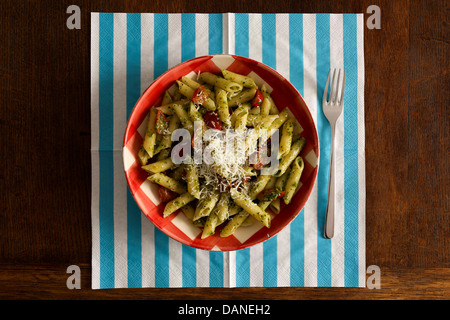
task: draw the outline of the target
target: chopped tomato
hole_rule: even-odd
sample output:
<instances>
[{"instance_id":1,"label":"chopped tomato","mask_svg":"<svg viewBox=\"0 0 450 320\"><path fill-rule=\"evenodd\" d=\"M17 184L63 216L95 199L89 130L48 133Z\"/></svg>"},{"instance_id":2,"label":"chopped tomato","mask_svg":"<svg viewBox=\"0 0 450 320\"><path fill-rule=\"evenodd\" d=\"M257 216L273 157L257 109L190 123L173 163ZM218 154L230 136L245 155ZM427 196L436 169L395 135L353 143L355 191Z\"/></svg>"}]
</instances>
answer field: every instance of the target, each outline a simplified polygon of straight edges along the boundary
<instances>
[{"instance_id":1,"label":"chopped tomato","mask_svg":"<svg viewBox=\"0 0 450 320\"><path fill-rule=\"evenodd\" d=\"M169 124L164 114L164 113L160 110L157 111L156 122L156 132L161 135L169 133L168 132L168 128Z\"/></svg>"},{"instance_id":2,"label":"chopped tomato","mask_svg":"<svg viewBox=\"0 0 450 320\"><path fill-rule=\"evenodd\" d=\"M261 201L271 201L275 199L280 197L282 192L277 188L270 188L272 189L267 189L258 194L257 198ZM284 192L283 193L284 195Z\"/></svg>"},{"instance_id":3,"label":"chopped tomato","mask_svg":"<svg viewBox=\"0 0 450 320\"><path fill-rule=\"evenodd\" d=\"M253 154L251 159L254 160L251 162L255 162L252 165L254 169L259 170L263 167L262 159L261 158L259 154L260 151L258 151Z\"/></svg>"},{"instance_id":4,"label":"chopped tomato","mask_svg":"<svg viewBox=\"0 0 450 320\"><path fill-rule=\"evenodd\" d=\"M158 190L159 196L162 202L168 202L174 199L178 196L178 194L164 187L160 186Z\"/></svg>"},{"instance_id":5,"label":"chopped tomato","mask_svg":"<svg viewBox=\"0 0 450 320\"><path fill-rule=\"evenodd\" d=\"M254 98L252 100L252 106L256 107L261 105L263 101L263 96L260 90L258 89L256 93Z\"/></svg>"},{"instance_id":6,"label":"chopped tomato","mask_svg":"<svg viewBox=\"0 0 450 320\"><path fill-rule=\"evenodd\" d=\"M208 95L206 86L202 85L200 85L194 92L193 96L192 97L192 101L196 104L200 104L204 103L208 99Z\"/></svg>"},{"instance_id":7,"label":"chopped tomato","mask_svg":"<svg viewBox=\"0 0 450 320\"><path fill-rule=\"evenodd\" d=\"M263 167L263 164L260 158L258 156L258 161L254 164L252 165L254 169L259 170Z\"/></svg>"},{"instance_id":8,"label":"chopped tomato","mask_svg":"<svg viewBox=\"0 0 450 320\"><path fill-rule=\"evenodd\" d=\"M205 113L203 117L205 122L208 127L219 130L222 130L222 123L217 113L213 111L209 111Z\"/></svg>"}]
</instances>

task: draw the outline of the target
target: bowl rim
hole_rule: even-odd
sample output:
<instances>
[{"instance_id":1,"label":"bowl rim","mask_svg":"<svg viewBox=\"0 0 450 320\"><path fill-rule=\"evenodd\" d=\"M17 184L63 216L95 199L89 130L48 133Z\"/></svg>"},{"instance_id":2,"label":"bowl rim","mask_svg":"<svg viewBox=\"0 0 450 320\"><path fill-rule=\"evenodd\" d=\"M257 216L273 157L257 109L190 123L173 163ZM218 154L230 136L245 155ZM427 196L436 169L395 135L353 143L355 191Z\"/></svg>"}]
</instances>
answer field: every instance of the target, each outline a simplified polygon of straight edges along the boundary
<instances>
[{"instance_id":1,"label":"bowl rim","mask_svg":"<svg viewBox=\"0 0 450 320\"><path fill-rule=\"evenodd\" d=\"M135 111L147 92L172 70L184 64L191 63L197 60L205 59L205 61L217 56L228 56L236 59L243 60L248 63L261 65L268 70L284 81L287 86L296 93L296 94L301 100L305 108L308 115L312 121L312 125L314 129L314 136L317 142L317 154L316 152L317 163L313 172L313 176L311 180L311 186L307 192L306 196L303 202L299 203L298 209L294 210L297 211L288 218L281 228L270 235L270 237L262 237L258 240L251 243L244 242L236 248L221 248L219 252L236 251L251 247L260 244L273 237L286 228L299 214L304 208L309 199L315 184L316 184L318 175L320 160L320 143L316 124L310 110L303 97L290 81L273 68L259 61L246 57L233 54L213 54L209 55L204 55L180 62L167 70L155 79L152 82L142 93L130 112L125 129L122 147L122 163L125 176L127 183L127 187L130 188L130 183L128 175L125 169L125 147L130 127L130 120ZM142 212L152 224L169 237L185 245L198 249L209 251L215 251L215 250L207 248L195 243L187 243L176 237L157 225L144 211L139 204L133 192L131 192L134 200Z\"/></svg>"}]
</instances>

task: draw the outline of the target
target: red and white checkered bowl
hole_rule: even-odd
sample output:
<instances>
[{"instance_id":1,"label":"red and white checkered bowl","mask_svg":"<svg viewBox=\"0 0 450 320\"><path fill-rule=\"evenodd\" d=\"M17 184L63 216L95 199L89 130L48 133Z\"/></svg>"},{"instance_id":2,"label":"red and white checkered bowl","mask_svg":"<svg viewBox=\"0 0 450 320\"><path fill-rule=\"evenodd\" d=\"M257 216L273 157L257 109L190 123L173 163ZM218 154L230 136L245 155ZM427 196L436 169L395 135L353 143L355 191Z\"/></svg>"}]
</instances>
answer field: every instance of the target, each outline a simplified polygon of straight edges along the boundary
<instances>
[{"instance_id":1,"label":"red and white checkered bowl","mask_svg":"<svg viewBox=\"0 0 450 320\"><path fill-rule=\"evenodd\" d=\"M129 118L124 137L123 152L123 160L126 178L130 189L138 205L142 211L162 232L186 245L201 249L217 251L226 251L242 249L262 242L277 234L297 216L304 206L311 192L316 179L318 169L319 147L318 137L315 125L309 110L298 91L282 76L274 70L259 62L243 57L232 55L213 55L199 57L182 63L167 71L151 84L137 102ZM267 86L279 111L288 108L301 126L301 135L306 138L307 143L301 152L305 165L301 179L300 187L289 205L284 205L282 200L280 213L273 216L270 229L265 227L260 223L256 222L250 226L238 228L233 235L225 238L220 237L219 226L216 234L202 240L201 235L202 231L199 227L195 227L180 210L163 219L163 212L165 204L160 201L158 194L158 186L147 180L148 175L141 167L137 155L142 143L146 128L146 120L151 107L160 105L165 90L175 90L175 81L183 76L194 77L200 72L209 72L221 75L221 69L226 69L237 73L251 76L260 87L263 82Z\"/></svg>"}]
</instances>

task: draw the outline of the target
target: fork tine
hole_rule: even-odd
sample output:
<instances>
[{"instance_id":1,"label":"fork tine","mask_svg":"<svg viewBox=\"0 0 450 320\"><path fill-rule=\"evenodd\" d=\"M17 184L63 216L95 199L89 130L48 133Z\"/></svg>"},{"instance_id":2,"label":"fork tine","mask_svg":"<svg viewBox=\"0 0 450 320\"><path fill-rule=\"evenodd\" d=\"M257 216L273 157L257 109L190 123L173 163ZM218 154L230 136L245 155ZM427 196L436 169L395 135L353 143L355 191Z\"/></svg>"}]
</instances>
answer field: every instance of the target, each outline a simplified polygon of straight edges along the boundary
<instances>
[{"instance_id":1,"label":"fork tine","mask_svg":"<svg viewBox=\"0 0 450 320\"><path fill-rule=\"evenodd\" d=\"M326 84L323 97L323 103L324 105L327 101L327 96L329 84L330 76L331 72L331 68L330 68L326 82Z\"/></svg>"},{"instance_id":2,"label":"fork tine","mask_svg":"<svg viewBox=\"0 0 450 320\"><path fill-rule=\"evenodd\" d=\"M341 69L338 69L338 75L336 83L334 87L335 89L334 96L332 100L332 103L336 103L338 101L338 97L339 89L340 79ZM331 101L331 98L330 99Z\"/></svg>"},{"instance_id":3,"label":"fork tine","mask_svg":"<svg viewBox=\"0 0 450 320\"><path fill-rule=\"evenodd\" d=\"M346 70L344 69L343 77L342 86L341 97L339 101L339 105L340 104L344 101L345 83L346 75Z\"/></svg>"},{"instance_id":4,"label":"fork tine","mask_svg":"<svg viewBox=\"0 0 450 320\"><path fill-rule=\"evenodd\" d=\"M335 94L335 89L336 91L335 85L336 73L336 69L334 69L330 87L330 93L328 102L332 103L333 101L333 97Z\"/></svg>"}]
</instances>

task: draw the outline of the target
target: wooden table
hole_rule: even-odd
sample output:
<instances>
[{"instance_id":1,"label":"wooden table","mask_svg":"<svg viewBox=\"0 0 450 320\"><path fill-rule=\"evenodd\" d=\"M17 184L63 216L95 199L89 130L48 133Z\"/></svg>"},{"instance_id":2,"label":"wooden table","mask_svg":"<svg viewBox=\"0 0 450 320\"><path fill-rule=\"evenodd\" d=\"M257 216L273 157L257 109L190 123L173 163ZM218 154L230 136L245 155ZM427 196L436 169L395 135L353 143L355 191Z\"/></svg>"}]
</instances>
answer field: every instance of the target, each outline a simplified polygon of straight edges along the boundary
<instances>
[{"instance_id":1,"label":"wooden table","mask_svg":"<svg viewBox=\"0 0 450 320\"><path fill-rule=\"evenodd\" d=\"M449 222L449 78L449 1L386 0L338 1L258 1L228 0L216 5L211 1L162 1L158 4L141 1L51 1L5 0L0 2L0 86L0 153L2 157L0 168L0 299L224 299L450 299ZM379 266L381 271L381 289L353 288L255 288L221 289L216 288L91 290L91 244L90 99L90 11L126 12L302 12L365 13L370 4L377 4L381 10L381 29L365 30L365 91L367 207L366 264ZM81 30L70 30L66 27L67 7L76 3L81 9ZM81 266L81 290L69 290L66 286L68 265Z\"/></svg>"}]
</instances>

